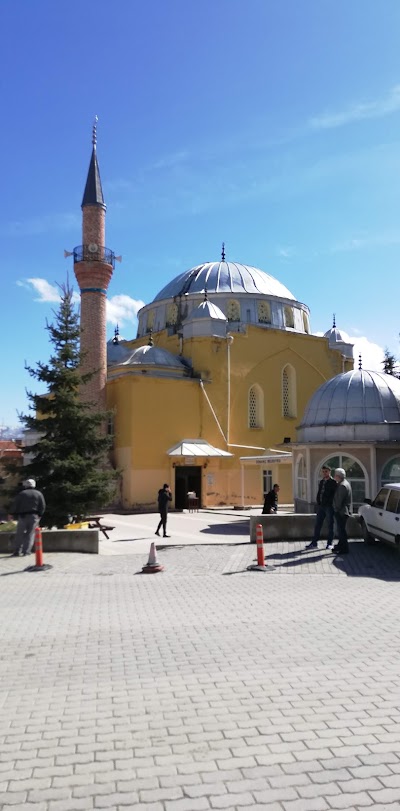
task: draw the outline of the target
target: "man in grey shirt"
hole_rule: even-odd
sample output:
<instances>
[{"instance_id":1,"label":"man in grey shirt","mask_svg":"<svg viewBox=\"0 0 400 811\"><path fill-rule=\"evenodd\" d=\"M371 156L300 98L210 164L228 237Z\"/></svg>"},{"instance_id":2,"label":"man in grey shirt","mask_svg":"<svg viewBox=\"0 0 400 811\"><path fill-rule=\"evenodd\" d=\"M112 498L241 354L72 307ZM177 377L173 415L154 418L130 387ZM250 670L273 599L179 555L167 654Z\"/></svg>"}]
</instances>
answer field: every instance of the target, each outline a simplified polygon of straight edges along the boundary
<instances>
[{"instance_id":1,"label":"man in grey shirt","mask_svg":"<svg viewBox=\"0 0 400 811\"><path fill-rule=\"evenodd\" d=\"M35 530L38 525L46 507L44 496L40 491L36 489L36 481L33 479L26 479L22 485L23 489L15 497L10 509L10 515L18 519L13 556L19 556L21 549L23 555L28 555L32 552Z\"/></svg>"},{"instance_id":2,"label":"man in grey shirt","mask_svg":"<svg viewBox=\"0 0 400 811\"><path fill-rule=\"evenodd\" d=\"M338 542L333 551L337 554L348 554L349 550L346 528L347 520L350 514L350 508L352 501L352 493L351 486L347 479L345 470L338 467L335 471L335 478L337 485L333 500L333 509L337 528Z\"/></svg>"}]
</instances>

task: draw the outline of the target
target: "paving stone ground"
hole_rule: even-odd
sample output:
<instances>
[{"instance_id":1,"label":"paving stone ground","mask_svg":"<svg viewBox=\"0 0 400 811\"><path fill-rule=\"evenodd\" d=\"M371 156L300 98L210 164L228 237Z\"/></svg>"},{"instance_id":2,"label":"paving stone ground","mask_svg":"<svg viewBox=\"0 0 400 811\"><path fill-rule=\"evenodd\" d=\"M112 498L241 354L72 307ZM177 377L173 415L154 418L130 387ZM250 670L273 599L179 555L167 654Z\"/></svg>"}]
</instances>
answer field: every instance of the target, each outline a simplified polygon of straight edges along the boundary
<instances>
[{"instance_id":1,"label":"paving stone ground","mask_svg":"<svg viewBox=\"0 0 400 811\"><path fill-rule=\"evenodd\" d=\"M394 550L352 542L349 558L337 558L324 551L301 553L302 544L268 544L269 559L277 568L268 575L245 570L255 557L255 545L240 543L170 547L159 550L165 573L148 576L138 574L147 556L140 554L101 556L54 554L46 558L54 567L46 573L25 573L26 559L0 558L0 808L4 811L70 811L99 808L142 811L201 811L208 809L287 811L327 811L339 809L390 811L400 810L400 757L399 620L400 558Z\"/></svg>"}]
</instances>

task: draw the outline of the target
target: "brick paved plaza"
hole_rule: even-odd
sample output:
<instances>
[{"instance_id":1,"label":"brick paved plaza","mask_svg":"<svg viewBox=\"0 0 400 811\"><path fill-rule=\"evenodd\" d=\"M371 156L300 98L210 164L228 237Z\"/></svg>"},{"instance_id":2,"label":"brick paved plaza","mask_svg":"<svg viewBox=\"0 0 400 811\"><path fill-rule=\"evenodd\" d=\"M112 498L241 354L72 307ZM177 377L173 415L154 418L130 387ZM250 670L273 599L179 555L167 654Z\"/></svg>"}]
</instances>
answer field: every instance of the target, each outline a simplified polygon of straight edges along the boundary
<instances>
[{"instance_id":1,"label":"brick paved plaza","mask_svg":"<svg viewBox=\"0 0 400 811\"><path fill-rule=\"evenodd\" d=\"M208 809L287 811L322 811L332 809L400 810L400 760L399 617L400 559L394 550L352 542L350 557L337 559L323 550L301 554L302 543L268 545L269 558L277 568L270 575L245 571L256 551L247 542L247 517L201 513L190 516L170 516L171 545L159 552L166 571L154 576L139 575L153 536L155 516L124 516L99 556L58 554L46 556L54 568L46 573L25 573L26 559L0 558L1 676L0 729L1 741L0 806L3 811L62 811L97 808L156 811L202 811Z\"/></svg>"}]
</instances>

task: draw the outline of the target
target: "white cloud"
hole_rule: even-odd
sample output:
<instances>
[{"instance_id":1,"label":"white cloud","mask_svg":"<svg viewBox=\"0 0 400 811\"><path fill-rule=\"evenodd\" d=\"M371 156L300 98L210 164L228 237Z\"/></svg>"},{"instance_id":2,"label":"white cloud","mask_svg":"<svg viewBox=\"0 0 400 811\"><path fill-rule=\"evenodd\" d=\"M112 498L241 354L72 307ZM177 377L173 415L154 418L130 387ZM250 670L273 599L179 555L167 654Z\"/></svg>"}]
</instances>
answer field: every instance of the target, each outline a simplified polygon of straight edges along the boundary
<instances>
[{"instance_id":1,"label":"white cloud","mask_svg":"<svg viewBox=\"0 0 400 811\"><path fill-rule=\"evenodd\" d=\"M324 113L311 118L308 125L313 129L329 129L344 126L355 121L374 118L380 118L400 110L400 85L395 85L385 96L368 102L355 103L343 110L335 113Z\"/></svg>"},{"instance_id":2,"label":"white cloud","mask_svg":"<svg viewBox=\"0 0 400 811\"><path fill-rule=\"evenodd\" d=\"M292 258L294 254L294 249L290 246L282 246L277 248L276 253L276 254L279 258L288 259Z\"/></svg>"},{"instance_id":3,"label":"white cloud","mask_svg":"<svg viewBox=\"0 0 400 811\"><path fill-rule=\"evenodd\" d=\"M384 349L379 345L370 341L366 336L356 336L349 339L354 345L354 362L355 368L358 368L359 355L361 354L362 368L366 370L377 371L383 372L383 368L382 364L384 357Z\"/></svg>"},{"instance_id":4,"label":"white cloud","mask_svg":"<svg viewBox=\"0 0 400 811\"><path fill-rule=\"evenodd\" d=\"M121 327L126 323L131 324L136 318L138 310L144 306L144 302L140 300L136 300L125 294L119 294L107 299L107 321L115 326L118 323ZM23 280L17 281L18 286L31 290L33 289L38 296L34 298L35 301L43 303L58 303L60 300L60 290L58 286L50 283L45 279L41 278L31 278ZM80 299L79 293L75 291L73 294L73 299L74 303L79 303Z\"/></svg>"},{"instance_id":5,"label":"white cloud","mask_svg":"<svg viewBox=\"0 0 400 811\"><path fill-rule=\"evenodd\" d=\"M136 300L125 294L120 294L114 296L107 300L107 321L112 324L122 326L126 323L130 323L135 320L138 311L144 306L144 302L140 300Z\"/></svg>"},{"instance_id":6,"label":"white cloud","mask_svg":"<svg viewBox=\"0 0 400 811\"><path fill-rule=\"evenodd\" d=\"M51 284L46 280L42 278L30 278L23 281L17 281L17 285L25 288L30 289L29 284L40 297L34 299L35 301L42 302L60 302L60 292L57 286Z\"/></svg>"}]
</instances>

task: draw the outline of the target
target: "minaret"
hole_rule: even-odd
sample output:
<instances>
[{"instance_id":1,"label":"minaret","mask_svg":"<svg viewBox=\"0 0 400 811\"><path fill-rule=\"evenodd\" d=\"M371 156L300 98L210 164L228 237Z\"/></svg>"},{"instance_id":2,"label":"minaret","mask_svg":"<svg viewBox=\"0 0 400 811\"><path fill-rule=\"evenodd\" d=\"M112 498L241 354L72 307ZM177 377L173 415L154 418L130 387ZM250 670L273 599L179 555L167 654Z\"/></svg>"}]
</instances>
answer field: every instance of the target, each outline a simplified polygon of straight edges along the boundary
<instances>
[{"instance_id":1,"label":"minaret","mask_svg":"<svg viewBox=\"0 0 400 811\"><path fill-rule=\"evenodd\" d=\"M107 290L115 265L115 257L113 252L105 247L105 218L106 206L104 201L96 150L97 137L96 120L93 126L92 143L92 153L82 203L82 245L75 248L73 252L74 260L74 271L81 293L81 307L80 316L82 363L82 372L96 372L84 388L84 399L93 403L97 409L104 410L106 406L106 389L107 367L106 344L106 298Z\"/></svg>"}]
</instances>

